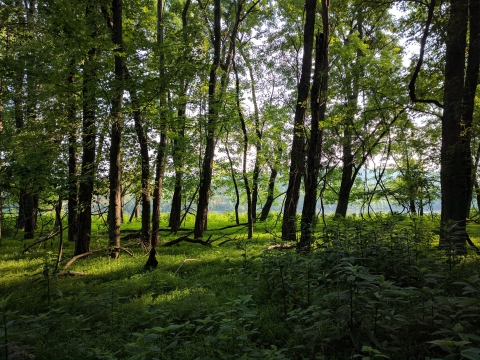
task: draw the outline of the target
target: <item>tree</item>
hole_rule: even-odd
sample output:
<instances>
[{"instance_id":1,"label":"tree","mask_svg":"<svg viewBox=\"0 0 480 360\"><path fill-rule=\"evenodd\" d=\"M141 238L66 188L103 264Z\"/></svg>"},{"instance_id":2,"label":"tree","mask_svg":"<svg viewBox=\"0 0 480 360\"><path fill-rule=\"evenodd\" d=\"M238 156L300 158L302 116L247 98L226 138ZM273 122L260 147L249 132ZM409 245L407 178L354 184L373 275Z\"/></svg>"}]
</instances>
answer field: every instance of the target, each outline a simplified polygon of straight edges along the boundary
<instances>
[{"instance_id":1,"label":"tree","mask_svg":"<svg viewBox=\"0 0 480 360\"><path fill-rule=\"evenodd\" d=\"M124 58L122 54L123 50L123 25L122 0L112 0L112 39L116 48L114 52L115 75L113 87L114 93L111 112L112 116L112 121L109 164L109 246L115 249L111 253L112 258L118 258L120 253L120 228L122 220L122 212L121 165L121 140L123 124L122 113L124 85L124 75L125 71Z\"/></svg>"},{"instance_id":2,"label":"tree","mask_svg":"<svg viewBox=\"0 0 480 360\"><path fill-rule=\"evenodd\" d=\"M316 0L306 0L305 5L305 18L303 49L303 57L301 77L297 87L297 100L294 121L294 130L290 158L289 181L285 199L282 224L282 240L296 241L296 216L302 178L304 174L304 163L305 121L310 85L312 62L313 42L315 26Z\"/></svg>"},{"instance_id":3,"label":"tree","mask_svg":"<svg viewBox=\"0 0 480 360\"><path fill-rule=\"evenodd\" d=\"M466 242L468 238L466 227L467 212L472 178L471 133L480 59L480 0L451 0L446 36L445 71L445 78L443 102L441 158L441 189L442 203L441 222L444 230L452 221L457 227L459 235L454 240L456 250L460 253L466 253ZM449 236L443 231L440 238L439 248L444 249L449 247ZM467 48L467 33L469 33L469 39Z\"/></svg>"},{"instance_id":4,"label":"tree","mask_svg":"<svg viewBox=\"0 0 480 360\"><path fill-rule=\"evenodd\" d=\"M311 122L309 138L307 142L305 178L305 195L301 219L301 238L297 247L302 250L310 249L310 246L313 242L313 227L315 223L317 198L318 178L320 167L322 154L323 126L327 104L328 76L329 59L328 54L329 30L329 1L322 0L322 33L318 33L316 37L316 49L315 66L311 96Z\"/></svg>"}]
</instances>

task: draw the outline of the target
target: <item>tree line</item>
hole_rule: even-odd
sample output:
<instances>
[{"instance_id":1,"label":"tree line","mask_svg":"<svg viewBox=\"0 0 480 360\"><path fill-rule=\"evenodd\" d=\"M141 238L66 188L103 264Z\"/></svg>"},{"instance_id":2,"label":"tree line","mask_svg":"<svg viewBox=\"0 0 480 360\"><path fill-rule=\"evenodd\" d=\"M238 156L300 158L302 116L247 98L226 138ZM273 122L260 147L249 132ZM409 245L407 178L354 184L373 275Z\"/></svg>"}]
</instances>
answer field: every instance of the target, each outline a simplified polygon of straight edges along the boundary
<instances>
[{"instance_id":1,"label":"tree line","mask_svg":"<svg viewBox=\"0 0 480 360\"><path fill-rule=\"evenodd\" d=\"M438 5L435 0L420 2L297 0L201 0L113 1L0 0L0 201L19 204L15 227L24 228L24 239L34 238L37 214L42 207L67 205L68 239L75 243L75 256L89 252L92 222L92 198L107 196L109 241L113 257L119 257L123 199L128 192L141 203L142 243L158 246L161 201L172 201L168 227L177 232L186 213L195 212L194 238L203 238L213 191L231 193L237 214L240 203L247 204L248 237L253 238L255 222L265 220L276 198L283 199L282 240L298 242L298 248L307 249L313 242L319 204L336 203L336 217L346 217L348 204L359 198L367 205L378 199L403 206L406 212L421 214L440 195L442 201L441 230L455 224L462 235L457 238L458 251L465 252L468 239L466 223L474 196L480 194L476 173L480 157L475 102L480 56L480 0L452 0ZM301 214L297 216L301 191L305 194ZM442 231L440 247L445 247L448 234ZM410 53L405 49L416 43L420 49Z\"/></svg>"}]
</instances>

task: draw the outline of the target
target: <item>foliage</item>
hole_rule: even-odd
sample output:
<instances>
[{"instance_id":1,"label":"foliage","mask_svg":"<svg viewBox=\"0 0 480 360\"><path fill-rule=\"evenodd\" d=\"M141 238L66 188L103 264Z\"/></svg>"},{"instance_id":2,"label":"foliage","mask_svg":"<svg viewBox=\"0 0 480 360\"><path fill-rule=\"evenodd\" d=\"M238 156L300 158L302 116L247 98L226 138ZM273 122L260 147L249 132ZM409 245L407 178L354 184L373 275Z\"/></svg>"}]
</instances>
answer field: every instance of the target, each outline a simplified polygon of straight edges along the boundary
<instances>
[{"instance_id":1,"label":"foliage","mask_svg":"<svg viewBox=\"0 0 480 360\"><path fill-rule=\"evenodd\" d=\"M402 215L382 216L372 220L327 218L327 226L318 227L314 252L306 255L290 250L266 250L280 231L274 218L261 225L254 240L246 240L246 228L214 230L232 222L231 215L215 215L208 220L213 237L222 237L229 242L215 241L210 248L192 244L157 248L159 267L152 271L143 271L144 250L133 242L122 244L131 248L137 256L114 261L103 255L77 260L70 269L87 274L83 276L65 276L53 273L54 257L47 242L21 256L21 242L10 237L5 239L0 265L2 287L0 316L2 352L7 348L43 359L123 359L246 358L250 359L343 358L426 358L477 359L480 337L477 314L480 309L480 267L476 258L456 256L454 261L434 248L438 239L433 231L438 223L419 217L410 219ZM100 249L108 242L101 228L93 233L92 244ZM67 242L64 253L72 254L73 246ZM164 234L163 241L169 240L171 235ZM134 230L134 223L123 225Z\"/></svg>"}]
</instances>

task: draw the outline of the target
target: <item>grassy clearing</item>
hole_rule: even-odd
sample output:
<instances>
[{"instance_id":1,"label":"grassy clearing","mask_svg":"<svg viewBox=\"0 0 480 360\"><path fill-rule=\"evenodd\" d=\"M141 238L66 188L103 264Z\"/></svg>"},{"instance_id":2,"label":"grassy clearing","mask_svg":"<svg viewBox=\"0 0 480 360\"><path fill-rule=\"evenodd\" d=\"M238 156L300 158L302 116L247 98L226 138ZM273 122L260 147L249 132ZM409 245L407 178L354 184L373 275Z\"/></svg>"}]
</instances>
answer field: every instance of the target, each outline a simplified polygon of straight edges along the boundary
<instances>
[{"instance_id":1,"label":"grassy clearing","mask_svg":"<svg viewBox=\"0 0 480 360\"><path fill-rule=\"evenodd\" d=\"M429 358L480 359L480 336L478 314L480 310L480 264L474 255L459 258L452 253L446 255L433 248L437 238L432 231L438 222L385 217L377 220L328 221L328 228L318 228L316 248L312 254L300 255L293 251L264 251L267 246L278 242L279 225L274 218L264 224L257 224L255 238L247 241L244 227L213 230L205 235L217 240L210 247L186 243L157 249L158 269L144 272L147 251L133 241L123 244L135 252L135 258L122 253L120 260L111 260L104 252L76 261L68 270L86 273L86 276L57 276L53 274L58 240L48 241L24 255L19 254L25 244L17 238L4 238L0 251L0 358L22 353L24 359L34 354L37 359L331 359L357 358L425 359ZM105 230L100 223L93 230L92 249L105 247L107 242ZM209 228L215 229L232 224L231 216L215 214L209 218ZM73 244L66 243L64 265L73 252ZM163 232L162 241L166 242L180 236ZM138 229L140 223L124 224L125 229ZM478 225L470 225L471 234L480 234ZM188 219L184 227L193 226L192 219Z\"/></svg>"}]
</instances>

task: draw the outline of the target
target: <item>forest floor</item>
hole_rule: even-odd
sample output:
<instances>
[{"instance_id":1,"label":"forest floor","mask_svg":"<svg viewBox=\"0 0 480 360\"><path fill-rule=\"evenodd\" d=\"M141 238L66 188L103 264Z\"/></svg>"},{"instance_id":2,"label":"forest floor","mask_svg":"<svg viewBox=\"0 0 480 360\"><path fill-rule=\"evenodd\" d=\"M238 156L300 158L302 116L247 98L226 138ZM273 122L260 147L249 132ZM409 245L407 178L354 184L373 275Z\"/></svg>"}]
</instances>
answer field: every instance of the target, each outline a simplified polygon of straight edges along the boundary
<instances>
[{"instance_id":1,"label":"forest floor","mask_svg":"<svg viewBox=\"0 0 480 360\"><path fill-rule=\"evenodd\" d=\"M438 220L402 217L384 217L372 220L350 219L339 221L327 218L327 226L318 225L316 243L311 254L299 254L293 249L267 249L279 243L280 222L274 216L264 223L256 223L254 239L247 240L245 226L224 228L235 222L231 214L209 216L208 246L184 242L164 247L167 242L189 234L188 230L174 234L164 231L157 252L158 267L152 271L143 269L149 252L133 237L121 243L133 256L122 250L120 259L112 260L105 251L99 251L64 268L73 256L74 244L64 242L63 257L55 273L59 241L58 236L33 247L23 255L22 250L35 240L23 241L21 232L7 229L0 248L0 359L299 359L480 359L480 261L472 250L468 256L457 256L454 251L436 250ZM99 221L93 228L91 250L106 248L108 240L106 230ZM140 219L123 225L123 236L131 234L140 227ZM469 227L470 236L477 245L480 241L480 226L472 223ZM184 229L193 229L193 219L188 219ZM452 229L451 237L453 245L455 234Z\"/></svg>"}]
</instances>

